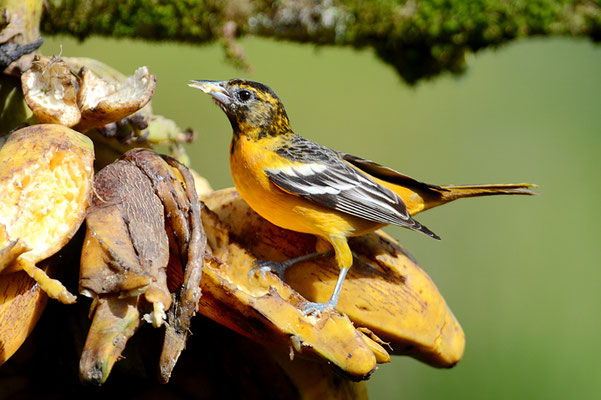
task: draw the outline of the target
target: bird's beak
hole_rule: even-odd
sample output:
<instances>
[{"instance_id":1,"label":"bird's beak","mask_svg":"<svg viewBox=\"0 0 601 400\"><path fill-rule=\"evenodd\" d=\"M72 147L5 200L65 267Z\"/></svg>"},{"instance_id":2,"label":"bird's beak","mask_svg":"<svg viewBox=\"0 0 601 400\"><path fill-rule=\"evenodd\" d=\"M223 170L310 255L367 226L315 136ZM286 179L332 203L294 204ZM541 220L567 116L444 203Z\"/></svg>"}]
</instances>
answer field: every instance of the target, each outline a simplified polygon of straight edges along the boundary
<instances>
[{"instance_id":1,"label":"bird's beak","mask_svg":"<svg viewBox=\"0 0 601 400\"><path fill-rule=\"evenodd\" d=\"M225 87L226 81L195 80L192 80L189 86L200 90L212 96L217 103L224 106L231 104L232 100L231 96Z\"/></svg>"}]
</instances>

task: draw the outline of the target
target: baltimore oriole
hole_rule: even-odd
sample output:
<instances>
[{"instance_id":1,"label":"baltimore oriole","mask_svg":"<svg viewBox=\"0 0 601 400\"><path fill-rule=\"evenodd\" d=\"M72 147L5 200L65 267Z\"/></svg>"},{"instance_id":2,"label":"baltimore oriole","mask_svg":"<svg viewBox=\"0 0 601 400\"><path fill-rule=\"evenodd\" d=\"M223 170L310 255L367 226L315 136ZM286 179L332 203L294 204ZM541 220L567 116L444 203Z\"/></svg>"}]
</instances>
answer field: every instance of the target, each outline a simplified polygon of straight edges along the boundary
<instances>
[{"instance_id":1,"label":"baltimore oriole","mask_svg":"<svg viewBox=\"0 0 601 400\"><path fill-rule=\"evenodd\" d=\"M532 194L529 184L465 186L440 186L425 184L374 162L333 150L297 135L292 130L283 104L273 90L263 84L248 80L234 79L229 81L194 80L190 85L210 95L226 114L233 128L233 136L230 148L230 166L234 183L242 198L260 215L272 223L283 228L316 235L330 243L334 250L336 261L341 269L332 297L325 303L307 303L304 313L322 312L328 306L336 307L343 281L353 262L353 256L346 238L372 232L390 223L421 232L435 239L440 238L410 216L415 213L461 197L497 194ZM282 263L260 262L260 265L276 271L283 277L283 271L290 265L328 253L324 252L301 257Z\"/></svg>"}]
</instances>

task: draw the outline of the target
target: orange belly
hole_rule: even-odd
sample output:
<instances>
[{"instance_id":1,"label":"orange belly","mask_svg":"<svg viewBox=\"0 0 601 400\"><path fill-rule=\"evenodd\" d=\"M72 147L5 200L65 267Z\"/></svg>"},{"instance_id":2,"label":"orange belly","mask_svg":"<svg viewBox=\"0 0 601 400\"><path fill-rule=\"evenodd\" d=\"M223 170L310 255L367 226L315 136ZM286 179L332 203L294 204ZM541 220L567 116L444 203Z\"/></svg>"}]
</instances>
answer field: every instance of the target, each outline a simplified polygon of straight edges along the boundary
<instances>
[{"instance_id":1,"label":"orange belly","mask_svg":"<svg viewBox=\"0 0 601 400\"><path fill-rule=\"evenodd\" d=\"M275 157L272 152L257 148L259 145L241 136L237 142L238 148L230 155L230 165L235 186L243 199L260 215L272 223L283 228L321 236L326 238L356 236L376 230L384 225L346 214L341 213L282 190L270 181L263 169L265 165L273 165L273 161L264 157Z\"/></svg>"}]
</instances>

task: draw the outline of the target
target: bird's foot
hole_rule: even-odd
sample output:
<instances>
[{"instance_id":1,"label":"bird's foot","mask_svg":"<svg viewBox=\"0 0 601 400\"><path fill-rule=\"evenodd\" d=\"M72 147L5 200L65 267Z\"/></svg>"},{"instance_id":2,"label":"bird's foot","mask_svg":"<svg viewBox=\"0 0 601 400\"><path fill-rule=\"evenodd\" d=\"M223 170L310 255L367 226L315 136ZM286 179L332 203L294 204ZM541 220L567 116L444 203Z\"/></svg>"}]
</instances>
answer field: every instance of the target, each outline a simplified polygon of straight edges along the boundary
<instances>
[{"instance_id":1,"label":"bird's foot","mask_svg":"<svg viewBox=\"0 0 601 400\"><path fill-rule=\"evenodd\" d=\"M330 300L324 303L310 302L306 303L302 310L303 314L307 316L310 315L314 315L318 318L326 309L331 308L333 311L337 305Z\"/></svg>"},{"instance_id":2,"label":"bird's foot","mask_svg":"<svg viewBox=\"0 0 601 400\"><path fill-rule=\"evenodd\" d=\"M265 273L270 272L276 273L283 282L284 280L285 271L289 268L295 265L303 262L330 255L333 251L326 251L328 252L320 253L316 252L305 255L280 262L263 260L258 260L254 261L255 267L248 272L249 280L253 277L256 271L259 271L262 279L265 279Z\"/></svg>"},{"instance_id":3,"label":"bird's foot","mask_svg":"<svg viewBox=\"0 0 601 400\"><path fill-rule=\"evenodd\" d=\"M258 270L263 281L267 272L271 272L277 275L282 280L284 280L285 271L295 263L289 262L293 260L290 260L279 262L263 260L257 260L252 263L256 266L248 272L249 280L253 277Z\"/></svg>"}]
</instances>

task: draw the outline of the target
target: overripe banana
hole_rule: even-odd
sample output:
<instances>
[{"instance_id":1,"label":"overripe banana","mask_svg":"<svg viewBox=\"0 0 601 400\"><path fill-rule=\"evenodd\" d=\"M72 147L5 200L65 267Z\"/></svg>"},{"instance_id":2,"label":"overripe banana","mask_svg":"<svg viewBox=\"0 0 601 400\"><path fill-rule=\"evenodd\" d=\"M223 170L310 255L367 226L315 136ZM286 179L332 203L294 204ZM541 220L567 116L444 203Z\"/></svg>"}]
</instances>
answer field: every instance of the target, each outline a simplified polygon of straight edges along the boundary
<instances>
[{"instance_id":1,"label":"overripe banana","mask_svg":"<svg viewBox=\"0 0 601 400\"><path fill-rule=\"evenodd\" d=\"M47 124L31 126L14 132L0 150L0 253L3 254L0 273L4 274L23 270L36 281L49 296L65 303L72 303L76 299L61 283L48 277L45 272L34 265L60 250L76 232L84 218L92 185L94 152L91 141L84 135L60 125Z\"/></svg>"},{"instance_id":2,"label":"overripe banana","mask_svg":"<svg viewBox=\"0 0 601 400\"><path fill-rule=\"evenodd\" d=\"M321 345L332 347L326 358L332 363L356 378L375 366L374 350L362 353L363 344L369 348L372 343L380 346L378 338L368 345L361 334L361 340L351 341L350 329L345 341L364 357L354 356L346 360L346 349L337 347L336 340L342 340L343 328L325 320L338 322L339 313L327 314L321 318L303 316L299 309L304 301L292 288L311 301L324 301L330 294L336 281L337 269L331 259L325 258L303 263L290 269L286 277L289 287L271 273L249 279L248 274L255 259L284 260L314 251L315 237L281 229L262 219L242 200L233 188L215 192L204 198L208 209L214 212L221 227L210 221L210 213L203 219L210 246L216 256L225 261L220 284L227 287L228 296L209 302L211 291L204 286L210 281L203 279L203 294L199 311L243 334L273 345L277 340L258 324L241 324L241 313L255 321L257 313L233 304L236 297L246 296L256 309L259 304L284 300L292 306L292 311L283 311L288 305L281 306L271 305L260 310L259 315L274 321L279 317L278 326L290 329L300 326L300 333L283 330L280 335L287 333L293 348L305 350L303 346L294 346L294 341L309 344L312 352L317 352ZM338 307L356 326L367 328L383 341L389 343L395 354L409 354L434 366L449 367L458 362L463 354L464 344L463 331L430 278L396 242L383 233L380 232L351 239L350 244L358 258L342 290ZM322 323L331 329L314 335L319 340L315 343L303 336L304 330L321 329ZM211 276L212 267L210 263L205 269L205 277ZM218 305L219 301L230 302L228 308ZM227 308L238 311L228 317Z\"/></svg>"},{"instance_id":3,"label":"overripe banana","mask_svg":"<svg viewBox=\"0 0 601 400\"><path fill-rule=\"evenodd\" d=\"M158 327L167 322L160 364L161 380L167 381L188 337L190 320L196 311L200 295L200 281L206 242L200 220L200 203L195 192L193 175L184 166L170 157L160 156L148 149L135 149L128 152L119 160L102 169L96 177L94 197L86 219L87 227L80 268L80 292L93 298L93 320L80 361L80 374L83 380L96 384L103 383L123 350L127 341L138 328L140 317ZM170 268L172 279L167 275Z\"/></svg>"},{"instance_id":4,"label":"overripe banana","mask_svg":"<svg viewBox=\"0 0 601 400\"><path fill-rule=\"evenodd\" d=\"M9 358L19 347L33 328L46 303L46 294L64 303L75 303L75 296L68 291L60 281L50 278L45 268L39 268L36 264L57 252L71 239L83 221L92 185L94 152L91 142L88 138L68 128L58 125L36 125L13 132L0 151L0 364Z\"/></svg>"}]
</instances>

